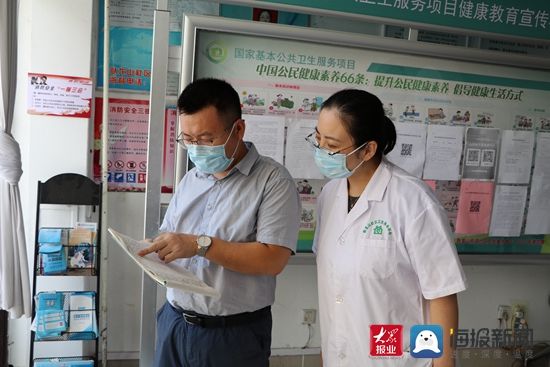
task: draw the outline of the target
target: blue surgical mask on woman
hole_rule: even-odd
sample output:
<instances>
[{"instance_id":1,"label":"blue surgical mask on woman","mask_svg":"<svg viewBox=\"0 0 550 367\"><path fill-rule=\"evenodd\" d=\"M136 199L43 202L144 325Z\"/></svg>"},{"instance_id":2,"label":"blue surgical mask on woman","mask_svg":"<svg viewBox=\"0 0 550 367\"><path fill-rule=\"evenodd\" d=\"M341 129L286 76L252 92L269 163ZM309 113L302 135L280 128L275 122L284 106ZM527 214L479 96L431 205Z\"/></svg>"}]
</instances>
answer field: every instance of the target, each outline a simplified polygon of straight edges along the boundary
<instances>
[{"instance_id":1,"label":"blue surgical mask on woman","mask_svg":"<svg viewBox=\"0 0 550 367\"><path fill-rule=\"evenodd\" d=\"M229 140L236 124L234 124L228 137L224 144L215 146L199 145L195 145L191 144L187 146L187 153L190 159L197 168L199 170L204 173L212 174L225 171L233 161L238 145L236 147L231 157L227 158L225 151L225 146Z\"/></svg>"},{"instance_id":2,"label":"blue surgical mask on woman","mask_svg":"<svg viewBox=\"0 0 550 367\"><path fill-rule=\"evenodd\" d=\"M335 154L331 154L327 151L319 147L315 149L315 162L321 173L328 178L332 179L341 178L346 178L352 175L355 171L365 160L361 161L351 172L347 167L346 162L348 156L354 153L366 145L369 142L366 142L348 154L337 153Z\"/></svg>"}]
</instances>

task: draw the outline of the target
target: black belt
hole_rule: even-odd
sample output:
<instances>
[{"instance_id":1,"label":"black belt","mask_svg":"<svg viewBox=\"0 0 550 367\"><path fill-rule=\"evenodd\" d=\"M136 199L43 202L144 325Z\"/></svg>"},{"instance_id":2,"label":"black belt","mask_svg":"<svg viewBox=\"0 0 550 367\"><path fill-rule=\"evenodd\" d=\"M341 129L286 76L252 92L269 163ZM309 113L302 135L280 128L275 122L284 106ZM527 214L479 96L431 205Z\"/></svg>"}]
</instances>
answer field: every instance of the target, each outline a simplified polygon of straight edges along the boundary
<instances>
[{"instance_id":1,"label":"black belt","mask_svg":"<svg viewBox=\"0 0 550 367\"><path fill-rule=\"evenodd\" d=\"M219 328L235 326L247 324L260 320L270 314L270 306L252 312L248 312L224 316L212 316L199 314L193 311L189 311L185 310L181 311L184 318L187 323L206 328Z\"/></svg>"}]
</instances>

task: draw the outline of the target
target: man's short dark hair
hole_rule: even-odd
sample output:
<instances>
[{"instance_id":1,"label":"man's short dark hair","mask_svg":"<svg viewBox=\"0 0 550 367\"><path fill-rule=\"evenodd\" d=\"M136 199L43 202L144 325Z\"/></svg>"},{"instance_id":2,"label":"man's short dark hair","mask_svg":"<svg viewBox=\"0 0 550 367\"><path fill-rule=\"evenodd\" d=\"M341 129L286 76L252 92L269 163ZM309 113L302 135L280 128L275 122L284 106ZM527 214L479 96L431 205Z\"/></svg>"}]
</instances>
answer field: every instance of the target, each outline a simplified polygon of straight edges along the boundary
<instances>
[{"instance_id":1,"label":"man's short dark hair","mask_svg":"<svg viewBox=\"0 0 550 367\"><path fill-rule=\"evenodd\" d=\"M195 80L191 83L183 90L178 99L177 105L179 113L184 114L193 114L207 107L214 106L221 117L225 120L228 125L241 117L241 109L239 96L235 89L230 84L223 80L212 78L204 78Z\"/></svg>"}]
</instances>

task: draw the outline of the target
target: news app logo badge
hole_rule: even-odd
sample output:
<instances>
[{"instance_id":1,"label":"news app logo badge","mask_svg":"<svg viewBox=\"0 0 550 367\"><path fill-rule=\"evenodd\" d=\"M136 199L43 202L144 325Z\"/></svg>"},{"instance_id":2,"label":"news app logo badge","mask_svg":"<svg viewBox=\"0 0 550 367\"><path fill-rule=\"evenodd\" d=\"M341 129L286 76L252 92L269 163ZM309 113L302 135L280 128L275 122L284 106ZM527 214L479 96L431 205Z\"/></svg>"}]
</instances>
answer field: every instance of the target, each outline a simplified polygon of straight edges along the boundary
<instances>
[{"instance_id":1,"label":"news app logo badge","mask_svg":"<svg viewBox=\"0 0 550 367\"><path fill-rule=\"evenodd\" d=\"M440 358L443 352L443 333L441 325L413 325L410 331L410 353L413 358Z\"/></svg>"},{"instance_id":2,"label":"news app logo badge","mask_svg":"<svg viewBox=\"0 0 550 367\"><path fill-rule=\"evenodd\" d=\"M403 353L403 326L394 324L374 324L370 326L370 356L375 357L400 357Z\"/></svg>"}]
</instances>

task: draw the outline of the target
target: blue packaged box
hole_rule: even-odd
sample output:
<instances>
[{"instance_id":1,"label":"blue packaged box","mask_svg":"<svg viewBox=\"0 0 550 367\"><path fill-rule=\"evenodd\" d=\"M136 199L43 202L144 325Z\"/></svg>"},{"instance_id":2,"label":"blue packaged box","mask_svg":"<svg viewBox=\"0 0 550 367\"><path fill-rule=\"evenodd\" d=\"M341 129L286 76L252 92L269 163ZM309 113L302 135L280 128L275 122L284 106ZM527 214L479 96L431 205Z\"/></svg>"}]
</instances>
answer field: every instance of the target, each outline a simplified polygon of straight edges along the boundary
<instances>
[{"instance_id":1,"label":"blue packaged box","mask_svg":"<svg viewBox=\"0 0 550 367\"><path fill-rule=\"evenodd\" d=\"M64 360L56 359L49 359L51 360L46 360L34 361L34 367L90 367L94 367L94 360L70 360L62 359Z\"/></svg>"}]
</instances>

